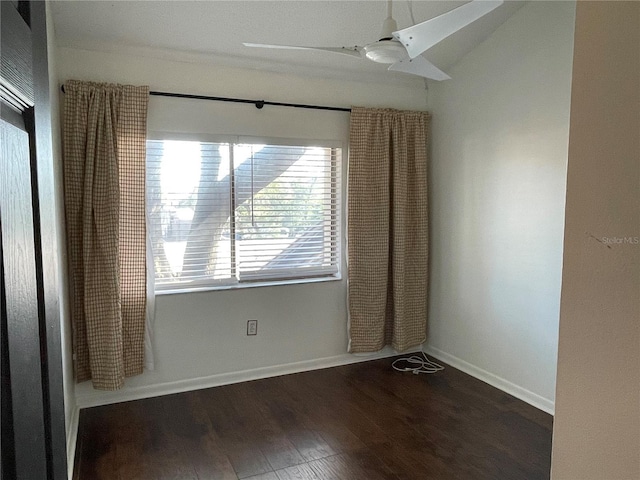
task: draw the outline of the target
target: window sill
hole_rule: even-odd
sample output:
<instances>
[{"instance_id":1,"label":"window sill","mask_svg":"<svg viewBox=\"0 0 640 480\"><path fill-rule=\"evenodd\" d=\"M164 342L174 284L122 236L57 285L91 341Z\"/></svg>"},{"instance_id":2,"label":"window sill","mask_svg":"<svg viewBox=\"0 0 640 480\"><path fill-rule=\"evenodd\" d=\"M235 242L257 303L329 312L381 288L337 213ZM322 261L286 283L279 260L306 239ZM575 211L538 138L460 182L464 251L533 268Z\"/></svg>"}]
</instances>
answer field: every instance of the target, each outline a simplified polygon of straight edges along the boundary
<instances>
[{"instance_id":1,"label":"window sill","mask_svg":"<svg viewBox=\"0 0 640 480\"><path fill-rule=\"evenodd\" d=\"M307 279L301 279L285 280L262 282L248 282L230 285L204 286L189 288L167 289L155 291L155 295L159 296L202 292L219 291L238 290L250 288L269 287L282 286L299 285L340 281L342 280L342 276L339 274L336 276Z\"/></svg>"}]
</instances>

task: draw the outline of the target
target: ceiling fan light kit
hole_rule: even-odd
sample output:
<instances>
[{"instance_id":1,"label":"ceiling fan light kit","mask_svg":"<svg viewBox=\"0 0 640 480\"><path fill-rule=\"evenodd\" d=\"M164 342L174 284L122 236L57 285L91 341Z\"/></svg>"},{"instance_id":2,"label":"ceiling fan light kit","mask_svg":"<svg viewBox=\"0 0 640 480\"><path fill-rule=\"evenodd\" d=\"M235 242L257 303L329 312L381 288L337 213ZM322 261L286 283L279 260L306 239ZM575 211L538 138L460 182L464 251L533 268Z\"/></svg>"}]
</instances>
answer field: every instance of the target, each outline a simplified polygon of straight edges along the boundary
<instances>
[{"instance_id":1,"label":"ceiling fan light kit","mask_svg":"<svg viewBox=\"0 0 640 480\"><path fill-rule=\"evenodd\" d=\"M388 17L384 20L380 40L368 44L363 47L321 47L244 43L245 46L262 48L323 51L365 58L377 63L390 64L389 70L407 73L438 81L451 78L446 74L420 55L449 36L492 11L503 4L503 0L473 0L446 13L404 29L398 31L396 22L392 16L392 0L388 0Z\"/></svg>"}]
</instances>

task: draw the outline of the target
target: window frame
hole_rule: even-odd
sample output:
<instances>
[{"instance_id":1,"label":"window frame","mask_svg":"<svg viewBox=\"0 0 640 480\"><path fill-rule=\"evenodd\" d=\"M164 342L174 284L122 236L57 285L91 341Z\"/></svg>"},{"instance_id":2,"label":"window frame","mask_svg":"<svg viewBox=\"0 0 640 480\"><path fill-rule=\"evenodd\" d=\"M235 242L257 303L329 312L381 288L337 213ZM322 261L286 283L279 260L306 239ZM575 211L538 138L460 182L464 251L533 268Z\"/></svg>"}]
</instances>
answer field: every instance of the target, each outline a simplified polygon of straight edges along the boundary
<instances>
[{"instance_id":1,"label":"window frame","mask_svg":"<svg viewBox=\"0 0 640 480\"><path fill-rule=\"evenodd\" d=\"M293 138L201 133L150 131L147 135L147 141L186 141L229 144L230 148L239 144L256 144L309 147L331 148L339 151L335 189L337 193L337 199L335 211L337 218L337 230L335 238L336 252L336 272L332 274L292 278L256 279L241 280L237 277L231 282L227 279L217 279L195 280L186 287L180 287L178 282L158 287L155 282L155 270L153 266L147 270L153 275L154 295L168 295L212 291L222 291L239 289L320 283L342 281L343 277L343 270L346 265L345 258L346 242L345 238L346 220L346 167L347 149L344 141L337 139L325 139ZM147 246L149 259L154 259L152 248L152 243L149 239ZM149 224L148 211L146 223Z\"/></svg>"}]
</instances>

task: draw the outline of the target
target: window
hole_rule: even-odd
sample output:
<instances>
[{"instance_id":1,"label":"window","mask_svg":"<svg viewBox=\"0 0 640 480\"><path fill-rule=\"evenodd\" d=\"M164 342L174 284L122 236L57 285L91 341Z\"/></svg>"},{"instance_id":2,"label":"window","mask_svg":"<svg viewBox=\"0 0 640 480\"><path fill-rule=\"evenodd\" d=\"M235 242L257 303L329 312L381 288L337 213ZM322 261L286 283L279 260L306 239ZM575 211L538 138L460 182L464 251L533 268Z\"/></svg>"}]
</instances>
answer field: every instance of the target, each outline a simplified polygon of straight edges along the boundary
<instances>
[{"instance_id":1,"label":"window","mask_svg":"<svg viewBox=\"0 0 640 480\"><path fill-rule=\"evenodd\" d=\"M149 231L154 257L156 291L197 290L247 283L320 278L338 278L340 261L339 248L340 228L340 149L326 146L282 145L231 142L219 143L193 141L147 140L147 200L149 216Z\"/></svg>"}]
</instances>

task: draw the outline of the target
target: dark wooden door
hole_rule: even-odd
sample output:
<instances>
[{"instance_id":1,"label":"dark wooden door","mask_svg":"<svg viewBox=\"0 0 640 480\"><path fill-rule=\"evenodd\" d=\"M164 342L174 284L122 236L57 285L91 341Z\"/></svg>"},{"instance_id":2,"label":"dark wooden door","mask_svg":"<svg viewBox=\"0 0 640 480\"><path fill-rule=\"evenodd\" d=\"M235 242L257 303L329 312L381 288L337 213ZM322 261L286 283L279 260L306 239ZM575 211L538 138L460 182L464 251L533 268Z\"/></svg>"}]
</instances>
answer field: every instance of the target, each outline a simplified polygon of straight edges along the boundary
<instances>
[{"instance_id":1,"label":"dark wooden door","mask_svg":"<svg viewBox=\"0 0 640 480\"><path fill-rule=\"evenodd\" d=\"M66 450L60 338L55 242L53 238L56 228L53 207L53 162L51 152L50 112L46 42L46 15L44 2L13 2L1 1L0 9L2 55L0 65L0 284L2 381L1 386L0 479L38 480L66 478Z\"/></svg>"}]
</instances>

